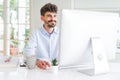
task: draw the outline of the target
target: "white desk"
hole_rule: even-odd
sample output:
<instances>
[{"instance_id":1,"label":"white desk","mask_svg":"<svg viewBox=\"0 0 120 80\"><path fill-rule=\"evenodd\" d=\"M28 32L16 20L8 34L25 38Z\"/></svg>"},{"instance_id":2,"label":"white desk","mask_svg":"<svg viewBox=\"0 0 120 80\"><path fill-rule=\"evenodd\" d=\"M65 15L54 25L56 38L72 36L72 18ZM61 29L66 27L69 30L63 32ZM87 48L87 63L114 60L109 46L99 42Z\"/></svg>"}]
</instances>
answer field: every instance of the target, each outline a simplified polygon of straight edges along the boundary
<instances>
[{"instance_id":1,"label":"white desk","mask_svg":"<svg viewBox=\"0 0 120 80\"><path fill-rule=\"evenodd\" d=\"M110 69L111 69L109 73L101 75L94 76L90 76L79 72L78 71L68 70L61 70L57 73L59 74L54 74L48 70L42 70L37 68L33 70L30 70L26 68L20 68L20 67L16 69L11 69L11 68L6 70L0 69L0 80L120 80L120 62L116 62L114 63L110 63Z\"/></svg>"}]
</instances>

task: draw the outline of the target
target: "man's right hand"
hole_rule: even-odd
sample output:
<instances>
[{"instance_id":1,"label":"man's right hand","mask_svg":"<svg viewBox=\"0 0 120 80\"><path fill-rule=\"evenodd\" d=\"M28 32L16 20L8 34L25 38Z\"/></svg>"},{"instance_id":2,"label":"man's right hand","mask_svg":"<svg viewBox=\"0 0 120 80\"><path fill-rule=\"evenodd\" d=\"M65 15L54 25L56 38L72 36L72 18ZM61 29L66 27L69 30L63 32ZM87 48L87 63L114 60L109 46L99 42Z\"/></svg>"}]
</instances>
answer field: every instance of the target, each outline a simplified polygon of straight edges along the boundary
<instances>
[{"instance_id":1,"label":"man's right hand","mask_svg":"<svg viewBox=\"0 0 120 80\"><path fill-rule=\"evenodd\" d=\"M37 59L36 63L37 67L41 68L42 69L46 69L47 67L51 67L50 66L49 62L48 62L44 60Z\"/></svg>"}]
</instances>

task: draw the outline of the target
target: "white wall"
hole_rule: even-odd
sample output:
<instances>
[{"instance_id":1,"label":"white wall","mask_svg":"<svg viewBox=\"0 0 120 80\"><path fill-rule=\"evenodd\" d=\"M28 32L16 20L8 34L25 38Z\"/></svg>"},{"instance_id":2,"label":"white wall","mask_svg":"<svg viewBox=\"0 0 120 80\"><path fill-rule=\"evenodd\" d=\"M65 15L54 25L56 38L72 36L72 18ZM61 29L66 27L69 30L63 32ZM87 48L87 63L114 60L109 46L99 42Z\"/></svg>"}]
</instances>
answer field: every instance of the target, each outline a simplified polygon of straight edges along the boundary
<instances>
[{"instance_id":1,"label":"white wall","mask_svg":"<svg viewBox=\"0 0 120 80\"><path fill-rule=\"evenodd\" d=\"M75 8L79 8L77 7L82 8L120 8L120 0L75 0Z\"/></svg>"}]
</instances>

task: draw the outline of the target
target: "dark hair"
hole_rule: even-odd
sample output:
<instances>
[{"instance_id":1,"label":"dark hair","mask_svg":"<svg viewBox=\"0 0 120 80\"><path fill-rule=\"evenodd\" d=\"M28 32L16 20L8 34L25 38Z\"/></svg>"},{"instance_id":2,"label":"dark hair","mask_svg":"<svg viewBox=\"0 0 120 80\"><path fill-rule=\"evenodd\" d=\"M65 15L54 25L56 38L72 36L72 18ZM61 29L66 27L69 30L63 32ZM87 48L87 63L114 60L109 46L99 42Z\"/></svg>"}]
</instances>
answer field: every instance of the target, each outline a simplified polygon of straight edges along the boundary
<instances>
[{"instance_id":1,"label":"dark hair","mask_svg":"<svg viewBox=\"0 0 120 80\"><path fill-rule=\"evenodd\" d=\"M48 3L44 5L40 10L40 14L43 16L44 16L46 12L52 12L57 13L57 6L54 4Z\"/></svg>"}]
</instances>

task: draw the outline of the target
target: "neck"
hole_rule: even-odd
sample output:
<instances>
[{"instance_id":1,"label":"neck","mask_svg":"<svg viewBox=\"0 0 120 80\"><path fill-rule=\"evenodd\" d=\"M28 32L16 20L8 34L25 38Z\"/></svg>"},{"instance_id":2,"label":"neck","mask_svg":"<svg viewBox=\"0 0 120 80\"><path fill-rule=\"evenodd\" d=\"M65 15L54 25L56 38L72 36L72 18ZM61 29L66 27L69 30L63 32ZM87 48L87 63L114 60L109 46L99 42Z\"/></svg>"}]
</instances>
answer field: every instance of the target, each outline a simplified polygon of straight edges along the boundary
<instances>
[{"instance_id":1,"label":"neck","mask_svg":"<svg viewBox=\"0 0 120 80\"><path fill-rule=\"evenodd\" d=\"M44 26L45 30L50 34L52 34L54 30L54 28L50 28L46 26Z\"/></svg>"}]
</instances>

